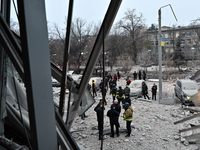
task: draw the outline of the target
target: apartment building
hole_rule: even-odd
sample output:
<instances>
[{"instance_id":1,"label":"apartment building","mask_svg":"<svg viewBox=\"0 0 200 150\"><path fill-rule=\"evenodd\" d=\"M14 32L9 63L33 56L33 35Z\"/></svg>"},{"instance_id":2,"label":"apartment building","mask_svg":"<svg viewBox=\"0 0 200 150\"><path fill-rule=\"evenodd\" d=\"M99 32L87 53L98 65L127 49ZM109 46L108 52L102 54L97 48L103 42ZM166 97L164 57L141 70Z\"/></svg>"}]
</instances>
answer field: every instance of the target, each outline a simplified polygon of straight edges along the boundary
<instances>
[{"instance_id":1,"label":"apartment building","mask_svg":"<svg viewBox=\"0 0 200 150\"><path fill-rule=\"evenodd\" d=\"M164 26L161 28L162 36L163 37L165 38L165 46L162 47L163 53L163 54L172 55L173 55L174 52L176 48L176 43L179 36L181 40L181 49L185 56L185 58L189 60L194 59L199 59L200 57L200 25L196 25L194 26L184 26L172 27ZM151 41L155 51L158 50L158 29L154 30L148 30L147 33L147 39Z\"/></svg>"}]
</instances>

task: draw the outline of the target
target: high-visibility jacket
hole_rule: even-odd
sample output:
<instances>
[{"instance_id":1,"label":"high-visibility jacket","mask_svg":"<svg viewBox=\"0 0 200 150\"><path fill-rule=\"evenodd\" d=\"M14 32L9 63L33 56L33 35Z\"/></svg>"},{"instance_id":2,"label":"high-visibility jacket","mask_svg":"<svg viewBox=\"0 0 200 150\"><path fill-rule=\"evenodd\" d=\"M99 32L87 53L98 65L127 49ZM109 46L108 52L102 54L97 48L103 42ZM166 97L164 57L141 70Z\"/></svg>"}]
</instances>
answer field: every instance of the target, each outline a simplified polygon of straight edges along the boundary
<instances>
[{"instance_id":1,"label":"high-visibility jacket","mask_svg":"<svg viewBox=\"0 0 200 150\"><path fill-rule=\"evenodd\" d=\"M113 89L112 87L110 94L111 92L112 96L116 96L117 89L115 87Z\"/></svg>"},{"instance_id":2,"label":"high-visibility jacket","mask_svg":"<svg viewBox=\"0 0 200 150\"><path fill-rule=\"evenodd\" d=\"M117 96L116 94L117 98L124 98L124 95L125 93L123 89L119 89L118 91L117 89Z\"/></svg>"},{"instance_id":3,"label":"high-visibility jacket","mask_svg":"<svg viewBox=\"0 0 200 150\"><path fill-rule=\"evenodd\" d=\"M133 111L130 105L126 111L125 110L124 116L124 120L128 121L132 121L134 119L132 117Z\"/></svg>"},{"instance_id":4,"label":"high-visibility jacket","mask_svg":"<svg viewBox=\"0 0 200 150\"><path fill-rule=\"evenodd\" d=\"M129 85L131 83L131 79L129 79L125 80L127 81L127 85Z\"/></svg>"}]
</instances>

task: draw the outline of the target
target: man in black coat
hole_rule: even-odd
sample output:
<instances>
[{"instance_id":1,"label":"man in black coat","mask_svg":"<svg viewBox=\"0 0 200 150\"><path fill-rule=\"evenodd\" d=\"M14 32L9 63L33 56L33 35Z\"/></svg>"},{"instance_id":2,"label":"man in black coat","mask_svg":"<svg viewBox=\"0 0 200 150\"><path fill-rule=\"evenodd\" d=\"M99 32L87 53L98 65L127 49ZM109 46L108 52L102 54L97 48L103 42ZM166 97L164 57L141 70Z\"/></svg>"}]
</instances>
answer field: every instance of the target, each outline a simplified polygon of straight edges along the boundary
<instances>
[{"instance_id":1,"label":"man in black coat","mask_svg":"<svg viewBox=\"0 0 200 150\"><path fill-rule=\"evenodd\" d=\"M128 96L126 93L125 98L123 102L123 107L124 109L124 105L127 101L129 104L130 107L131 105L131 99L129 98L129 94Z\"/></svg>"},{"instance_id":2,"label":"man in black coat","mask_svg":"<svg viewBox=\"0 0 200 150\"><path fill-rule=\"evenodd\" d=\"M143 80L146 80L146 74L144 70L143 73Z\"/></svg>"},{"instance_id":3,"label":"man in black coat","mask_svg":"<svg viewBox=\"0 0 200 150\"><path fill-rule=\"evenodd\" d=\"M99 139L100 141L103 137L102 133L103 131L103 112L102 114L103 110L103 104L99 104L101 105L97 108L96 113L97 111L97 115L98 127L99 133Z\"/></svg>"},{"instance_id":4,"label":"man in black coat","mask_svg":"<svg viewBox=\"0 0 200 150\"><path fill-rule=\"evenodd\" d=\"M114 137L114 126L115 124L117 136L119 136L119 132L118 123L119 111L118 113L116 109L115 111L115 105L111 105L111 109L109 111L108 109L107 115L110 119L111 133L111 137L115 138Z\"/></svg>"},{"instance_id":5,"label":"man in black coat","mask_svg":"<svg viewBox=\"0 0 200 150\"><path fill-rule=\"evenodd\" d=\"M154 100L156 101L157 88L157 86L154 82L154 86L153 84L151 91L152 91L152 100ZM154 98L155 96L155 99Z\"/></svg>"},{"instance_id":6,"label":"man in black coat","mask_svg":"<svg viewBox=\"0 0 200 150\"><path fill-rule=\"evenodd\" d=\"M148 88L145 82L143 82L142 85L142 92L144 96L144 98L145 100L147 96L148 99L150 99L148 95Z\"/></svg>"},{"instance_id":7,"label":"man in black coat","mask_svg":"<svg viewBox=\"0 0 200 150\"><path fill-rule=\"evenodd\" d=\"M134 80L137 80L137 75L136 70L133 74L134 78Z\"/></svg>"},{"instance_id":8,"label":"man in black coat","mask_svg":"<svg viewBox=\"0 0 200 150\"><path fill-rule=\"evenodd\" d=\"M121 107L118 101L116 100L115 99L113 103L115 106L115 110L117 110L117 113L118 111L120 116L121 111ZM120 127L119 122L119 117L117 118L118 126L119 127Z\"/></svg>"},{"instance_id":9,"label":"man in black coat","mask_svg":"<svg viewBox=\"0 0 200 150\"><path fill-rule=\"evenodd\" d=\"M138 76L139 74L139 80L141 80L141 71L139 70Z\"/></svg>"}]
</instances>

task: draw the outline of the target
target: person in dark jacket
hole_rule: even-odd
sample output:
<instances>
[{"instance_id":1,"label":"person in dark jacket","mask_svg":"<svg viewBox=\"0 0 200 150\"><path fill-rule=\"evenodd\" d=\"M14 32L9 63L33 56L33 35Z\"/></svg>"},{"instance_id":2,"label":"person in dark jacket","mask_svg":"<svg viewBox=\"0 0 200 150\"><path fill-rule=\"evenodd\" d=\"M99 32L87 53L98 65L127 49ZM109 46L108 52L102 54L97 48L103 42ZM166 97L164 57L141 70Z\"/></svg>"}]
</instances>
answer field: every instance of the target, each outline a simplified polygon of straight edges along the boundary
<instances>
[{"instance_id":1,"label":"person in dark jacket","mask_svg":"<svg viewBox=\"0 0 200 150\"><path fill-rule=\"evenodd\" d=\"M108 92L108 82L109 82L107 77L105 77L105 83L106 89Z\"/></svg>"},{"instance_id":2,"label":"person in dark jacket","mask_svg":"<svg viewBox=\"0 0 200 150\"><path fill-rule=\"evenodd\" d=\"M146 74L144 70L143 73L143 80L146 80Z\"/></svg>"},{"instance_id":3,"label":"person in dark jacket","mask_svg":"<svg viewBox=\"0 0 200 150\"><path fill-rule=\"evenodd\" d=\"M134 76L134 80L137 80L137 75L136 71L134 71L133 76Z\"/></svg>"},{"instance_id":4,"label":"person in dark jacket","mask_svg":"<svg viewBox=\"0 0 200 150\"><path fill-rule=\"evenodd\" d=\"M112 77L110 73L109 73L107 77L109 82L110 78L112 81Z\"/></svg>"},{"instance_id":5,"label":"person in dark jacket","mask_svg":"<svg viewBox=\"0 0 200 150\"><path fill-rule=\"evenodd\" d=\"M124 94L129 96L130 92L130 88L128 87L128 83L124 89Z\"/></svg>"},{"instance_id":6,"label":"person in dark jacket","mask_svg":"<svg viewBox=\"0 0 200 150\"><path fill-rule=\"evenodd\" d=\"M149 100L150 99L148 95L148 88L145 82L143 82L142 85L142 94L144 95L144 99L146 99L146 96Z\"/></svg>"},{"instance_id":7,"label":"person in dark jacket","mask_svg":"<svg viewBox=\"0 0 200 150\"><path fill-rule=\"evenodd\" d=\"M113 100L114 101L117 93L117 89L115 85L116 84L112 84L112 88L110 94L112 94Z\"/></svg>"},{"instance_id":8,"label":"person in dark jacket","mask_svg":"<svg viewBox=\"0 0 200 150\"><path fill-rule=\"evenodd\" d=\"M116 109L119 113L120 116L121 111L121 107L117 100L114 100L113 104L115 105L115 111ZM120 127L119 122L119 116L118 119L118 127Z\"/></svg>"},{"instance_id":9,"label":"person in dark jacket","mask_svg":"<svg viewBox=\"0 0 200 150\"><path fill-rule=\"evenodd\" d=\"M154 100L156 101L157 88L157 86L154 82L154 86L153 84L151 91L152 91L152 100ZM155 99L154 98L155 96Z\"/></svg>"},{"instance_id":10,"label":"person in dark jacket","mask_svg":"<svg viewBox=\"0 0 200 150\"><path fill-rule=\"evenodd\" d=\"M102 95L102 99L103 97L103 81L102 79L99 85ZM106 97L106 91L107 93L106 86L106 85L104 85L104 93ZM105 99L105 104L107 104L106 100Z\"/></svg>"},{"instance_id":11,"label":"person in dark jacket","mask_svg":"<svg viewBox=\"0 0 200 150\"><path fill-rule=\"evenodd\" d=\"M102 135L103 129L103 112L102 114L103 110L103 104L99 104L101 105L97 108L96 113L97 111L97 115L98 127L99 133L99 139L100 141L103 137L103 133Z\"/></svg>"},{"instance_id":12,"label":"person in dark jacket","mask_svg":"<svg viewBox=\"0 0 200 150\"><path fill-rule=\"evenodd\" d=\"M123 107L124 109L124 105L127 101L129 104L130 107L131 105L131 99L130 101L129 94L128 96L126 93L125 98L123 102Z\"/></svg>"},{"instance_id":13,"label":"person in dark jacket","mask_svg":"<svg viewBox=\"0 0 200 150\"><path fill-rule=\"evenodd\" d=\"M118 82L121 76L119 72L120 71L117 72Z\"/></svg>"},{"instance_id":14,"label":"person in dark jacket","mask_svg":"<svg viewBox=\"0 0 200 150\"><path fill-rule=\"evenodd\" d=\"M111 92L113 81L112 83L112 79L109 79L109 86Z\"/></svg>"},{"instance_id":15,"label":"person in dark jacket","mask_svg":"<svg viewBox=\"0 0 200 150\"><path fill-rule=\"evenodd\" d=\"M115 124L117 136L119 136L119 132L118 123L119 111L118 113L116 109L115 111L115 105L111 105L111 109L109 111L108 109L107 115L110 119L111 133L111 135L110 136L114 138L114 126Z\"/></svg>"},{"instance_id":16,"label":"person in dark jacket","mask_svg":"<svg viewBox=\"0 0 200 150\"><path fill-rule=\"evenodd\" d=\"M139 80L141 80L141 71L139 69L138 77L139 75Z\"/></svg>"},{"instance_id":17,"label":"person in dark jacket","mask_svg":"<svg viewBox=\"0 0 200 150\"><path fill-rule=\"evenodd\" d=\"M95 112L97 112L98 106L99 108L102 103L103 105L103 99L100 99L99 103L97 105L94 109ZM105 108L104 109L105 111Z\"/></svg>"}]
</instances>

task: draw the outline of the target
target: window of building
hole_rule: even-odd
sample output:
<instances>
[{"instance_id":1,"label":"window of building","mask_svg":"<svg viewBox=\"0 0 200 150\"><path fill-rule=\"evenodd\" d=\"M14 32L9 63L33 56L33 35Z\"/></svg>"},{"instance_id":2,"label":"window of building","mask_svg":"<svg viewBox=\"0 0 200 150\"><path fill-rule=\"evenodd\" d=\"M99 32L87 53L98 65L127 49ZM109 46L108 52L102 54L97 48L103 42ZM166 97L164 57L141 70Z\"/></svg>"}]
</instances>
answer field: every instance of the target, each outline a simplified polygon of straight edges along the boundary
<instances>
[{"instance_id":1,"label":"window of building","mask_svg":"<svg viewBox=\"0 0 200 150\"><path fill-rule=\"evenodd\" d=\"M176 32L176 39L179 35L179 32Z\"/></svg>"},{"instance_id":2,"label":"window of building","mask_svg":"<svg viewBox=\"0 0 200 150\"><path fill-rule=\"evenodd\" d=\"M166 47L165 52L168 53L169 51L168 47L167 49Z\"/></svg>"},{"instance_id":3,"label":"window of building","mask_svg":"<svg viewBox=\"0 0 200 150\"><path fill-rule=\"evenodd\" d=\"M151 39L154 39L154 35L151 35Z\"/></svg>"},{"instance_id":4,"label":"window of building","mask_svg":"<svg viewBox=\"0 0 200 150\"><path fill-rule=\"evenodd\" d=\"M191 45L191 39L187 39L187 45Z\"/></svg>"},{"instance_id":5,"label":"window of building","mask_svg":"<svg viewBox=\"0 0 200 150\"><path fill-rule=\"evenodd\" d=\"M152 45L154 45L154 41L151 41Z\"/></svg>"},{"instance_id":6,"label":"window of building","mask_svg":"<svg viewBox=\"0 0 200 150\"><path fill-rule=\"evenodd\" d=\"M185 44L185 40L183 39L181 39L181 44Z\"/></svg>"},{"instance_id":7,"label":"window of building","mask_svg":"<svg viewBox=\"0 0 200 150\"><path fill-rule=\"evenodd\" d=\"M155 41L155 44L158 45L158 41Z\"/></svg>"},{"instance_id":8,"label":"window of building","mask_svg":"<svg viewBox=\"0 0 200 150\"><path fill-rule=\"evenodd\" d=\"M163 34L165 35L165 38L168 38L168 33Z\"/></svg>"},{"instance_id":9,"label":"window of building","mask_svg":"<svg viewBox=\"0 0 200 150\"><path fill-rule=\"evenodd\" d=\"M174 40L170 40L170 45L173 45L174 44Z\"/></svg>"},{"instance_id":10,"label":"window of building","mask_svg":"<svg viewBox=\"0 0 200 150\"><path fill-rule=\"evenodd\" d=\"M188 31L187 33L187 37L191 37L191 32Z\"/></svg>"},{"instance_id":11,"label":"window of building","mask_svg":"<svg viewBox=\"0 0 200 150\"><path fill-rule=\"evenodd\" d=\"M185 37L185 32L181 32L181 37Z\"/></svg>"},{"instance_id":12,"label":"window of building","mask_svg":"<svg viewBox=\"0 0 200 150\"><path fill-rule=\"evenodd\" d=\"M193 36L197 36L197 32L195 31L193 31Z\"/></svg>"},{"instance_id":13,"label":"window of building","mask_svg":"<svg viewBox=\"0 0 200 150\"><path fill-rule=\"evenodd\" d=\"M165 45L169 45L169 41L165 41Z\"/></svg>"},{"instance_id":14,"label":"window of building","mask_svg":"<svg viewBox=\"0 0 200 150\"><path fill-rule=\"evenodd\" d=\"M174 33L172 31L171 33L171 37L174 37Z\"/></svg>"}]
</instances>

